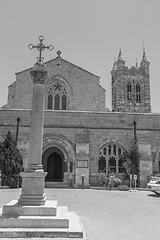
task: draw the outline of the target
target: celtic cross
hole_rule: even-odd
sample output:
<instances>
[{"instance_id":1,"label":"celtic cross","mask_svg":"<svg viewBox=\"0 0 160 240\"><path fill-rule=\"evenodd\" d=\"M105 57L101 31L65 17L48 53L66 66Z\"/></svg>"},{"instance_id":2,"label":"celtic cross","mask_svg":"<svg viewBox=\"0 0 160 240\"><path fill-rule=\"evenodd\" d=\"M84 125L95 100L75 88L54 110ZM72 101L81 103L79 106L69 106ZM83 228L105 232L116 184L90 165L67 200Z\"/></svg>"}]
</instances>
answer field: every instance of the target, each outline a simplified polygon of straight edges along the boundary
<instances>
[{"instance_id":1,"label":"celtic cross","mask_svg":"<svg viewBox=\"0 0 160 240\"><path fill-rule=\"evenodd\" d=\"M46 46L43 44L44 38L42 35L39 37L39 43L37 45L29 44L28 46L30 50L31 48L31 50L35 48L37 48L37 49L39 52L39 57L37 57L37 61L40 62L42 62L44 58L42 56L42 51L46 49L49 49L50 51L54 49L54 47L52 45Z\"/></svg>"}]
</instances>

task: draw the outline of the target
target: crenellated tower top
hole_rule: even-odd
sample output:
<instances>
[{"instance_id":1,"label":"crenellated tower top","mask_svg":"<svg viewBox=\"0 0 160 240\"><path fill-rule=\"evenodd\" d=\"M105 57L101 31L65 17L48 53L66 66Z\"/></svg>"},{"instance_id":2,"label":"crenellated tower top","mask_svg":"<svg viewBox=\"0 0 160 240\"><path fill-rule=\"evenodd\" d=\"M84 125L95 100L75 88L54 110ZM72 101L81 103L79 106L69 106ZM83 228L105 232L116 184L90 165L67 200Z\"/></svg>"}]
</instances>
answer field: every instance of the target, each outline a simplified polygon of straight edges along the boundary
<instances>
[{"instance_id":1,"label":"crenellated tower top","mask_svg":"<svg viewBox=\"0 0 160 240\"><path fill-rule=\"evenodd\" d=\"M149 68L149 64L150 64L147 59L145 50L143 47L143 52L142 59L139 66L136 58L136 65L129 68L127 67L129 66L125 66L125 62L122 56L122 54L121 47L118 56L117 61L114 60L114 62L113 67L111 72L112 80L112 111L133 112L151 112L150 97L150 83Z\"/></svg>"}]
</instances>

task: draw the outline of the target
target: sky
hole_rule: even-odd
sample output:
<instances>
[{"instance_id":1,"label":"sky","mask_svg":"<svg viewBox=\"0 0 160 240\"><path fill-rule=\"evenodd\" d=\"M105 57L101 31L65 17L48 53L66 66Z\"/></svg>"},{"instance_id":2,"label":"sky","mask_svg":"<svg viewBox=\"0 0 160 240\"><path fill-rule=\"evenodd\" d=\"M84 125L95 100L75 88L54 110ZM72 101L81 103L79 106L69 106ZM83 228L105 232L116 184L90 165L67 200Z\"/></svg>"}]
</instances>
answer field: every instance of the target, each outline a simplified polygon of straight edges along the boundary
<instances>
[{"instance_id":1,"label":"sky","mask_svg":"<svg viewBox=\"0 0 160 240\"><path fill-rule=\"evenodd\" d=\"M44 44L54 46L54 50L50 52L49 50L43 51L44 62L56 57L58 49L62 52L61 57L66 60L96 75L100 76L100 83L106 90L106 106L111 110L111 72L114 60L118 55L120 47L127 67L135 66L137 57L138 64L142 61L143 46L144 44L147 58L150 63L151 104L153 113L160 113L160 75L160 13L159 15L160 4L160 0L44 0L0 0L0 64L1 68L0 81L0 107L7 103L8 86L15 81L15 73L31 67L35 64L38 53L35 49L31 51L27 46L31 43L37 45L40 34L44 36Z\"/></svg>"}]
</instances>

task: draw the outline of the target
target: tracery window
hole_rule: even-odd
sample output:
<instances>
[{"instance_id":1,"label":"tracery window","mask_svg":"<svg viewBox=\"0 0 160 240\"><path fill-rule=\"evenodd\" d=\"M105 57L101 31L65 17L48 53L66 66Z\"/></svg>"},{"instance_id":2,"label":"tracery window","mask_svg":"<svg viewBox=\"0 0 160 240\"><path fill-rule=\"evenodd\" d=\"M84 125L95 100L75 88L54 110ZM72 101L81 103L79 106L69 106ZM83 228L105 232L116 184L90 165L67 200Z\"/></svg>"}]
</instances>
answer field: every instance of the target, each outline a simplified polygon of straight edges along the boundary
<instances>
[{"instance_id":1,"label":"tracery window","mask_svg":"<svg viewBox=\"0 0 160 240\"><path fill-rule=\"evenodd\" d=\"M67 106L67 96L64 94L62 97L62 110L66 110Z\"/></svg>"},{"instance_id":2,"label":"tracery window","mask_svg":"<svg viewBox=\"0 0 160 240\"><path fill-rule=\"evenodd\" d=\"M123 157L120 157L119 162L119 167L118 165L119 170L118 168L119 173L121 173L125 172L125 170L123 166L124 161Z\"/></svg>"},{"instance_id":3,"label":"tracery window","mask_svg":"<svg viewBox=\"0 0 160 240\"><path fill-rule=\"evenodd\" d=\"M50 111L53 107L53 98L52 94L49 94L48 97L48 105L47 109L50 109Z\"/></svg>"},{"instance_id":4,"label":"tracery window","mask_svg":"<svg viewBox=\"0 0 160 240\"><path fill-rule=\"evenodd\" d=\"M108 171L110 172L119 173L123 173L125 170L123 166L125 150L117 144L110 143L103 146L100 150L98 154L98 171L100 172L104 172L104 173Z\"/></svg>"},{"instance_id":5,"label":"tracery window","mask_svg":"<svg viewBox=\"0 0 160 240\"><path fill-rule=\"evenodd\" d=\"M113 155L116 155L116 145L113 145Z\"/></svg>"},{"instance_id":6,"label":"tracery window","mask_svg":"<svg viewBox=\"0 0 160 240\"><path fill-rule=\"evenodd\" d=\"M100 156L99 159L99 170L98 168L99 172L104 172L105 174L106 170L106 160L104 156Z\"/></svg>"},{"instance_id":7,"label":"tracery window","mask_svg":"<svg viewBox=\"0 0 160 240\"><path fill-rule=\"evenodd\" d=\"M130 83L128 83L127 86L127 100L132 100L132 87Z\"/></svg>"},{"instance_id":8,"label":"tracery window","mask_svg":"<svg viewBox=\"0 0 160 240\"><path fill-rule=\"evenodd\" d=\"M109 145L108 148L108 155L111 155L111 145Z\"/></svg>"},{"instance_id":9,"label":"tracery window","mask_svg":"<svg viewBox=\"0 0 160 240\"><path fill-rule=\"evenodd\" d=\"M109 158L109 167L110 171L116 173L116 158L112 156Z\"/></svg>"},{"instance_id":10,"label":"tracery window","mask_svg":"<svg viewBox=\"0 0 160 240\"><path fill-rule=\"evenodd\" d=\"M54 108L55 110L59 110L60 108L60 95L58 94L56 94L54 98Z\"/></svg>"},{"instance_id":11,"label":"tracery window","mask_svg":"<svg viewBox=\"0 0 160 240\"><path fill-rule=\"evenodd\" d=\"M67 90L65 85L59 81L57 79L54 84L47 89L47 105L46 103L47 109L52 110L67 110L68 96Z\"/></svg>"},{"instance_id":12,"label":"tracery window","mask_svg":"<svg viewBox=\"0 0 160 240\"><path fill-rule=\"evenodd\" d=\"M140 102L141 101L140 94L140 84L138 82L136 85L136 102Z\"/></svg>"}]
</instances>

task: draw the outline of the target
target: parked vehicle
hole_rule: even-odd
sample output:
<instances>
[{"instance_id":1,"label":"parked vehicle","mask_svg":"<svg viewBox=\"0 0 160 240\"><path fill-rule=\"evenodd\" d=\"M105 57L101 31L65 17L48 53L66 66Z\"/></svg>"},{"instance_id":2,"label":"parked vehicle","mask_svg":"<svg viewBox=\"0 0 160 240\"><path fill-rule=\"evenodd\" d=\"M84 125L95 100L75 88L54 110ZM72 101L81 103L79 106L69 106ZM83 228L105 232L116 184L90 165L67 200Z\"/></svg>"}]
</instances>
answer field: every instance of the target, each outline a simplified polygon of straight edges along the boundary
<instances>
[{"instance_id":1,"label":"parked vehicle","mask_svg":"<svg viewBox=\"0 0 160 240\"><path fill-rule=\"evenodd\" d=\"M160 172L159 174L151 176L150 179L153 180L160 180Z\"/></svg>"},{"instance_id":2,"label":"parked vehicle","mask_svg":"<svg viewBox=\"0 0 160 240\"><path fill-rule=\"evenodd\" d=\"M156 180L152 179L150 181L147 185L147 186L150 190L151 191L157 194L158 195L160 195L160 177L157 181L157 178Z\"/></svg>"}]
</instances>

